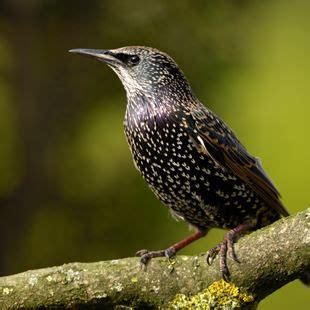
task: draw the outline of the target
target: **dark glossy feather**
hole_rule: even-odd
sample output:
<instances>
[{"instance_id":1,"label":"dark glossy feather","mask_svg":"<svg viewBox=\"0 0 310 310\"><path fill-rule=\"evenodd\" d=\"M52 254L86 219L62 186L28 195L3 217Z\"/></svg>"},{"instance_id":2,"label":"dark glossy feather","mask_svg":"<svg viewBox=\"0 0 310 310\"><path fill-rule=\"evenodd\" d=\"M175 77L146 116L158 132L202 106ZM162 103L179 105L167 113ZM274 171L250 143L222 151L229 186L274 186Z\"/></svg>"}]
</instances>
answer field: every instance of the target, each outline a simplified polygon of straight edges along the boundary
<instances>
[{"instance_id":1,"label":"dark glossy feather","mask_svg":"<svg viewBox=\"0 0 310 310\"><path fill-rule=\"evenodd\" d=\"M248 153L248 152L224 122L222 121L209 110L201 104L195 104L192 108L186 119L185 126L188 133L195 142L195 146L199 149L199 151L208 155L218 164L230 170L237 176L248 184L267 205L271 207L284 216L290 215L280 200L280 194L272 182L263 169L259 160Z\"/></svg>"}]
</instances>

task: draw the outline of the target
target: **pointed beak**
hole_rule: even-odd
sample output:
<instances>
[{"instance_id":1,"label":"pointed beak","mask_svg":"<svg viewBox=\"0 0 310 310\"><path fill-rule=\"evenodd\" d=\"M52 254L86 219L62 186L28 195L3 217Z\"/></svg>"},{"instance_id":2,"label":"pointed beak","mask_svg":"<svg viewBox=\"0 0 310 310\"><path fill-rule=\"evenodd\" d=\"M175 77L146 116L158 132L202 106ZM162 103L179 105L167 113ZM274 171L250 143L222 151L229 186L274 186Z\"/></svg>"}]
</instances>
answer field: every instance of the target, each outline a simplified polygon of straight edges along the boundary
<instances>
[{"instance_id":1,"label":"pointed beak","mask_svg":"<svg viewBox=\"0 0 310 310\"><path fill-rule=\"evenodd\" d=\"M94 58L98 60L106 63L112 65L118 64L122 64L122 62L120 60L113 56L113 53L109 50L89 49L73 49L69 50L70 53L74 53L83 55Z\"/></svg>"}]
</instances>

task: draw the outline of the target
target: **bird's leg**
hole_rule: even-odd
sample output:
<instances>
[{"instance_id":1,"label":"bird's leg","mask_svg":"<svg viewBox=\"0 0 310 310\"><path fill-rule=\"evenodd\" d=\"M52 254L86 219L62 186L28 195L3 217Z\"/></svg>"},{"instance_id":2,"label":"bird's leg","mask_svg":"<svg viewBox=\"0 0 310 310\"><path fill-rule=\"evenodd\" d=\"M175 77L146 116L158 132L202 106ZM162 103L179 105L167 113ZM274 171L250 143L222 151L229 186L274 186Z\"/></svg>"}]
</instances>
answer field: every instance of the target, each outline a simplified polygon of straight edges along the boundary
<instances>
[{"instance_id":1,"label":"bird's leg","mask_svg":"<svg viewBox=\"0 0 310 310\"><path fill-rule=\"evenodd\" d=\"M247 223L241 224L234 228L230 230L226 233L222 242L213 248L208 251L206 258L208 264L211 265L215 257L219 254L220 258L219 257L220 263L220 271L224 280L229 281L229 271L227 265L227 253L230 249L230 253L233 260L240 263L236 255L234 247L234 243L235 243L237 238L243 233L248 231L252 229L256 226L256 221Z\"/></svg>"},{"instance_id":2,"label":"bird's leg","mask_svg":"<svg viewBox=\"0 0 310 310\"><path fill-rule=\"evenodd\" d=\"M150 260L151 259L155 257L163 257L165 256L170 259L171 258L180 250L196 240L206 235L207 230L197 230L195 233L184 239L179 242L176 243L165 250L154 251L142 250L138 251L135 256L140 256L140 262L142 267L146 268L147 264Z\"/></svg>"}]
</instances>

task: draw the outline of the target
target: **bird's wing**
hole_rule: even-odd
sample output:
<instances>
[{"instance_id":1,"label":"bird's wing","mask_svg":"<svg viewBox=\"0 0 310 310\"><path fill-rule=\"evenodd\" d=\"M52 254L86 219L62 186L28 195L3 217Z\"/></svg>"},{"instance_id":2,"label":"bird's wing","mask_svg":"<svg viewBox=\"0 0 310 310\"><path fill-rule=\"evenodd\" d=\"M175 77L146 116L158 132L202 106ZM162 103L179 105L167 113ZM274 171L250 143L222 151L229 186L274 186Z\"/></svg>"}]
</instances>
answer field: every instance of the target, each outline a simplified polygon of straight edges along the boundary
<instances>
[{"instance_id":1,"label":"bird's wing","mask_svg":"<svg viewBox=\"0 0 310 310\"><path fill-rule=\"evenodd\" d=\"M290 215L280 200L280 194L272 182L263 169L262 165L258 159L250 155L227 125L223 122L210 111L202 105L195 105L183 120L183 125L198 150L212 158L217 164L222 166L231 171L237 176L248 184L256 193L260 197L265 201L267 205L271 207L284 216Z\"/></svg>"}]
</instances>

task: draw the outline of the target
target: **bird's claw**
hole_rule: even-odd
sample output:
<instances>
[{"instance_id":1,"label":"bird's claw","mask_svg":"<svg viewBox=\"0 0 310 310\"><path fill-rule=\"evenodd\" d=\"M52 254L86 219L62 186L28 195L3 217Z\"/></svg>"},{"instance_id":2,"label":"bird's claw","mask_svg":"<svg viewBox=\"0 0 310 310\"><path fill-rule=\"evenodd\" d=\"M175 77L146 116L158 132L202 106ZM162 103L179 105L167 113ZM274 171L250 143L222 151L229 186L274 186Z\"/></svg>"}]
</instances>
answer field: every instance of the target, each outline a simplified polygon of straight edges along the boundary
<instances>
[{"instance_id":1,"label":"bird's claw","mask_svg":"<svg viewBox=\"0 0 310 310\"><path fill-rule=\"evenodd\" d=\"M221 275L223 279L227 282L230 282L230 273L228 268L226 267L228 266L222 266L224 267L220 268Z\"/></svg>"},{"instance_id":2,"label":"bird's claw","mask_svg":"<svg viewBox=\"0 0 310 310\"><path fill-rule=\"evenodd\" d=\"M150 260L155 257L166 257L169 259L170 259L175 256L176 252L176 250L172 247L169 248L165 250L153 251L145 250L147 249L139 250L140 251L136 252L136 256L139 256L140 258L140 263L141 269L146 270L147 268L147 266Z\"/></svg>"},{"instance_id":3,"label":"bird's claw","mask_svg":"<svg viewBox=\"0 0 310 310\"><path fill-rule=\"evenodd\" d=\"M165 257L166 257L170 260L172 258L176 255L176 251L174 247L171 247L169 248L164 251L165 253L164 252Z\"/></svg>"},{"instance_id":4,"label":"bird's claw","mask_svg":"<svg viewBox=\"0 0 310 310\"><path fill-rule=\"evenodd\" d=\"M234 262L241 263L236 254L234 244L235 244L234 235L230 233L228 233L226 239L225 237L227 244L227 249L230 250L230 256Z\"/></svg>"},{"instance_id":5,"label":"bird's claw","mask_svg":"<svg viewBox=\"0 0 310 310\"><path fill-rule=\"evenodd\" d=\"M228 283L230 279L230 275L229 270L227 264L227 253L229 250L232 260L238 263L240 263L240 261L237 257L236 253L235 253L233 236L232 236L228 233L225 237L223 241L216 246L209 250L206 256L206 260L208 265L210 266L213 262L217 255L219 254L220 266L220 271L223 279Z\"/></svg>"},{"instance_id":6,"label":"bird's claw","mask_svg":"<svg viewBox=\"0 0 310 310\"><path fill-rule=\"evenodd\" d=\"M140 257L144 255L145 254L149 253L149 250L145 249L140 249L142 250L137 251L135 255L135 256Z\"/></svg>"},{"instance_id":7,"label":"bird's claw","mask_svg":"<svg viewBox=\"0 0 310 310\"><path fill-rule=\"evenodd\" d=\"M145 271L146 271L148 262L149 262L152 257L150 253L152 253L151 252L145 249L143 249L136 252L136 256L140 257L140 268Z\"/></svg>"},{"instance_id":8,"label":"bird's claw","mask_svg":"<svg viewBox=\"0 0 310 310\"><path fill-rule=\"evenodd\" d=\"M140 263L141 269L142 269L146 270L147 266L147 265L152 258L157 257L166 257L169 259L171 259L176 253L175 249L172 247L169 248L165 250L155 251L144 250L146 249L141 250L136 253L136 256L140 256Z\"/></svg>"},{"instance_id":9,"label":"bird's claw","mask_svg":"<svg viewBox=\"0 0 310 310\"><path fill-rule=\"evenodd\" d=\"M206 259L208 265L211 266L211 265L218 254L219 253L221 244L218 244L218 245L212 248L207 252Z\"/></svg>"}]
</instances>

